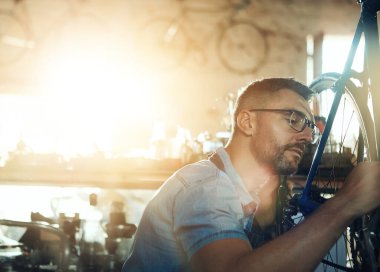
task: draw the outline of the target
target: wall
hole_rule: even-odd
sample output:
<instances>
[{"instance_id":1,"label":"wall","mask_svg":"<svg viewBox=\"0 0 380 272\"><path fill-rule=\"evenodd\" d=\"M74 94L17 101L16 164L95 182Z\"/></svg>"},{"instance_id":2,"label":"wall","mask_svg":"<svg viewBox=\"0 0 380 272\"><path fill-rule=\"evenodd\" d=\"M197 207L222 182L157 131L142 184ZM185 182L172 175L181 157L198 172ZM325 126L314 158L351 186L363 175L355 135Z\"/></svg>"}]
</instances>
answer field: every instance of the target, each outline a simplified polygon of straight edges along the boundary
<instances>
[{"instance_id":1,"label":"wall","mask_svg":"<svg viewBox=\"0 0 380 272\"><path fill-rule=\"evenodd\" d=\"M147 112L149 117L141 119L151 127L154 120L163 120L170 126L180 125L189 129L195 134L205 130L213 132L226 129L222 122L226 112L228 94L254 79L270 76L290 76L304 82L306 81L306 35L318 35L322 33L353 33L359 8L354 1L341 0L329 1L293 0L279 1L254 0L248 7L236 12L232 8L218 12L194 12L185 14L181 13L181 1L167 0L156 1L150 0L91 0L76 2L72 0L27 0L13 10L27 25L31 33L30 40L42 45L26 50L26 54L16 62L0 66L0 91L8 93L35 93L47 88L46 80L51 78L52 64L58 58L65 55L57 48L68 40L74 44L66 43L74 48L81 46L88 51L96 44L104 45L96 55L89 55L93 66L103 65L97 58L112 60L111 66L103 67L105 72L113 65L120 67L116 80L123 80L125 92L141 93L141 97L128 96L123 99L136 100L136 115L141 115ZM264 36L258 36L251 43L258 43L257 39L266 38L268 43L265 48L267 55L264 61L256 71L245 73L231 72L222 65L217 55L217 48L221 29L230 23L231 18L255 24L262 32ZM192 47L186 59L174 69L163 69L154 65L155 51L149 51L150 41L141 43L140 38L142 31L153 18L181 18L190 39L183 44ZM187 0L182 2L193 7L204 7L206 2L210 8L223 3L239 3L243 1L214 1ZM73 34L82 24L95 33L96 40L91 40L90 36L78 37ZM147 130L137 122L133 122L119 129L119 133L134 127ZM78 13L93 16L95 22L81 22ZM7 8L12 7L12 1L3 0L0 7ZM104 85L104 91L112 95L111 86ZM242 34L238 39L250 39L249 35ZM84 78L88 81L94 80L95 75ZM88 93L88 100L92 96L91 89ZM50 85L48 92L54 88ZM137 116L129 116L131 120ZM83 41L80 46L78 40ZM74 88L75 81L70 88ZM72 79L67 76L67 81ZM258 50L264 50L258 46Z\"/></svg>"}]
</instances>

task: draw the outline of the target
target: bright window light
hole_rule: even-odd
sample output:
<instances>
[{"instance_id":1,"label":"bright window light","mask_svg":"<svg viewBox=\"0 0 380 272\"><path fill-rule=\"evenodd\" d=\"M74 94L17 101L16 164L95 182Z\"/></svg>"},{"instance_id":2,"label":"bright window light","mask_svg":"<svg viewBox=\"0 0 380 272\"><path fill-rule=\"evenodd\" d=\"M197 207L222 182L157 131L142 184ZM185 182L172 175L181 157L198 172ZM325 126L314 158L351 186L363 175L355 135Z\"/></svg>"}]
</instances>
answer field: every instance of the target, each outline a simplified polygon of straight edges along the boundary
<instances>
[{"instance_id":1,"label":"bright window light","mask_svg":"<svg viewBox=\"0 0 380 272\"><path fill-rule=\"evenodd\" d=\"M353 35L341 36L343 35L327 35L323 37L322 52L322 73L333 72L342 73L348 56L352 41ZM347 116L344 120L343 108L339 107L338 111L335 117L336 124L342 124L342 126L333 125L331 133L334 135L335 140L339 141L339 135L342 135L342 128L357 128L358 126L357 120L352 120L352 123L347 123ZM359 72L363 71L364 57L364 44L363 39L361 39L351 68ZM330 110L335 95L331 92L327 92L322 99L321 106L321 113L323 116L327 116ZM349 109L354 110L351 104L345 104L345 108L346 112L350 112ZM352 131L350 135L356 134L356 131Z\"/></svg>"},{"instance_id":2,"label":"bright window light","mask_svg":"<svg viewBox=\"0 0 380 272\"><path fill-rule=\"evenodd\" d=\"M322 49L322 73L329 72L343 72L346 60L347 59L352 41L352 35L325 35L323 40ZM364 54L363 56L364 48L364 43L361 41L359 44L352 67L355 70L359 72L363 70Z\"/></svg>"}]
</instances>

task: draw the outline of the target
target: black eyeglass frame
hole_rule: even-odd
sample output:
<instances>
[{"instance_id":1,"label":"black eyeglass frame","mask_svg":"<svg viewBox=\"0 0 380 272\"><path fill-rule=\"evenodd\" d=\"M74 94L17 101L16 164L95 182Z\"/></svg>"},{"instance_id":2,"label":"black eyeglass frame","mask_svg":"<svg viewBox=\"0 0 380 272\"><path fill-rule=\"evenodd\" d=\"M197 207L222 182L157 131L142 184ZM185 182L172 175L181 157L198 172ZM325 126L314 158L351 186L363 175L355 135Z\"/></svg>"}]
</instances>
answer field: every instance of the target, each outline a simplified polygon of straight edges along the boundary
<instances>
[{"instance_id":1,"label":"black eyeglass frame","mask_svg":"<svg viewBox=\"0 0 380 272\"><path fill-rule=\"evenodd\" d=\"M282 113L286 112L289 113L290 117L294 114L294 113L300 115L298 116L303 116L304 121L303 124L302 128L300 130L294 127L291 123L291 118L289 118L289 126L296 131L300 133L301 132L307 127L311 128L313 137L313 139L311 143L314 144L318 142L320 136L320 132L318 128L314 122L308 119L304 113L300 111L293 109L251 109L248 111L253 112L275 112Z\"/></svg>"}]
</instances>

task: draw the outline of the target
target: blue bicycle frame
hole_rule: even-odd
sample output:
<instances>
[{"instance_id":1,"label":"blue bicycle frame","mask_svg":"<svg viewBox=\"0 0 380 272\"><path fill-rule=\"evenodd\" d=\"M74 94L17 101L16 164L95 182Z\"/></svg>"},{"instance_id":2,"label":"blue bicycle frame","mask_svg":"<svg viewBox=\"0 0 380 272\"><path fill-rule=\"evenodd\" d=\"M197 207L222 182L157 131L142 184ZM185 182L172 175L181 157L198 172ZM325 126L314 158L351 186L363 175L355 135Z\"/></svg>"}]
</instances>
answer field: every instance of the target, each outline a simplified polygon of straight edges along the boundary
<instances>
[{"instance_id":1,"label":"blue bicycle frame","mask_svg":"<svg viewBox=\"0 0 380 272\"><path fill-rule=\"evenodd\" d=\"M372 101L380 101L380 76L375 74L380 74L380 60L379 39L377 19L377 13L380 9L380 1L376 0L364 0L359 2L362 6L360 19L356 29L352 44L349 53L342 75L335 83L332 88L335 93L335 95L320 142L315 153L302 195L297 200L301 212L305 215L309 214L319 207L320 203L315 202L311 198L311 193L312 183L318 169L319 162L321 161L323 152L332 127L333 122L347 81L350 77L352 64L363 32L364 33L365 43L365 69L370 86ZM375 127L376 145L376 154L372 160L378 160L380 156L379 150L380 146L379 138L380 134L380 107L372 107Z\"/></svg>"}]
</instances>

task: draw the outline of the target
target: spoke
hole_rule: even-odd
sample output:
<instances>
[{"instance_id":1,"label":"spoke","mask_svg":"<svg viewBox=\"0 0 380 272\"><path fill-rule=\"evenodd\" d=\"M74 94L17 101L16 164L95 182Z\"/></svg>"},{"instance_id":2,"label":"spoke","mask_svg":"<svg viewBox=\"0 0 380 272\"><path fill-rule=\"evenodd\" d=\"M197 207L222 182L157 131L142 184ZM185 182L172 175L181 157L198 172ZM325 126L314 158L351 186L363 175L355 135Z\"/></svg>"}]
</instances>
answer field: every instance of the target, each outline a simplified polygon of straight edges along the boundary
<instances>
[{"instance_id":1,"label":"spoke","mask_svg":"<svg viewBox=\"0 0 380 272\"><path fill-rule=\"evenodd\" d=\"M337 264L333 262L326 260L322 260L322 264L323 263L331 267L335 268L336 271L348 271L350 272L355 270L352 268L345 267Z\"/></svg>"}]
</instances>

